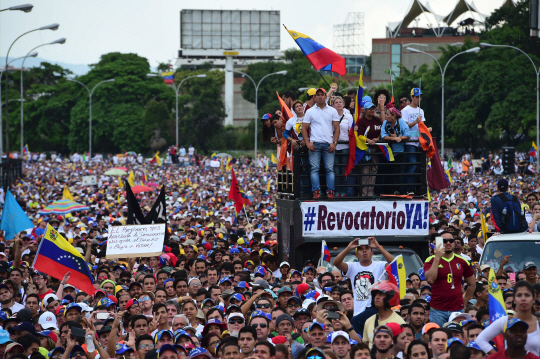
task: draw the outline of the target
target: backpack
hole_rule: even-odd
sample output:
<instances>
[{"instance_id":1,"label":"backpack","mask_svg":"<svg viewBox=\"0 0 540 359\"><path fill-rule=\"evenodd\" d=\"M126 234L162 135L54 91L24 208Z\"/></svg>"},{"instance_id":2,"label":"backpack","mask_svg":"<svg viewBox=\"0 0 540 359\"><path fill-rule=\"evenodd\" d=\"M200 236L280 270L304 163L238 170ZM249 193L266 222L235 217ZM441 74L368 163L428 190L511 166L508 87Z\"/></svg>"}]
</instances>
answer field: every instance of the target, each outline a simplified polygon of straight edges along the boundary
<instances>
[{"instance_id":1,"label":"backpack","mask_svg":"<svg viewBox=\"0 0 540 359\"><path fill-rule=\"evenodd\" d=\"M505 196L507 194L503 193L496 196L503 202L503 207L501 215L501 229L503 233L516 233L525 231L528 227L527 222L523 213L518 199L514 195L510 200Z\"/></svg>"}]
</instances>

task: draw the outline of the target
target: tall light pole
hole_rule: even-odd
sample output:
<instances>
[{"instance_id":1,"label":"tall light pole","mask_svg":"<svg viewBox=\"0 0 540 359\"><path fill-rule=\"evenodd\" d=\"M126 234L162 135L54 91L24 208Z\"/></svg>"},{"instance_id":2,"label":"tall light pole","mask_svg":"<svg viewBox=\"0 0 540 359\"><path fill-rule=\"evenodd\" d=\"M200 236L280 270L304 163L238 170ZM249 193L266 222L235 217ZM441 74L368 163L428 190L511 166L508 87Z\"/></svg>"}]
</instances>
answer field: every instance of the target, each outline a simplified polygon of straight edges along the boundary
<instances>
[{"instance_id":1,"label":"tall light pole","mask_svg":"<svg viewBox=\"0 0 540 359\"><path fill-rule=\"evenodd\" d=\"M3 113L0 104L0 162L2 161L3 149L3 122L2 115ZM39 53L35 52L28 55L26 56L28 57L36 57ZM25 57L20 57L9 61L8 65L13 62L24 58ZM7 70L7 68L0 72L0 83L3 73L3 72ZM0 103L2 98L1 93L1 85L0 88ZM11 103L11 100L6 101Z\"/></svg>"},{"instance_id":2,"label":"tall light pole","mask_svg":"<svg viewBox=\"0 0 540 359\"><path fill-rule=\"evenodd\" d=\"M176 147L180 146L179 145L179 128L178 97L179 91L181 87L184 82L185 81L192 78L205 78L208 76L205 74L200 74L198 75L190 76L183 79L177 87L173 80L173 86L175 91L176 103ZM146 75L149 77L160 77L159 75L150 73Z\"/></svg>"},{"instance_id":3,"label":"tall light pole","mask_svg":"<svg viewBox=\"0 0 540 359\"><path fill-rule=\"evenodd\" d=\"M529 59L533 66L536 76L536 109L537 107L536 116L536 144L540 143L540 91L540 64L538 68L537 68L531 57L527 53L520 49L516 47L508 45L497 45L486 43L480 43L480 47L499 47L510 48L518 51L525 55ZM540 151L536 151L536 173L539 173L540 159Z\"/></svg>"},{"instance_id":4,"label":"tall light pole","mask_svg":"<svg viewBox=\"0 0 540 359\"><path fill-rule=\"evenodd\" d=\"M17 37L11 44L6 55L6 102L9 102L8 95L8 83L7 79L8 73L7 68L8 70L8 59L10 50L17 40L26 35L33 32L43 30L51 30L55 31L59 29L59 24L55 23L54 24L48 25L28 31ZM9 114L8 107L6 107L6 133L7 131L6 140L6 150L9 151Z\"/></svg>"},{"instance_id":5,"label":"tall light pole","mask_svg":"<svg viewBox=\"0 0 540 359\"><path fill-rule=\"evenodd\" d=\"M259 119L258 118L258 89L263 80L268 77L274 75L286 75L288 70L284 70L272 73L266 75L262 78L261 79L258 84L255 84L255 82L251 76L250 76L246 73L235 70L226 70L229 72L235 72L241 74L245 76L251 80L254 86L255 90L255 129L254 156L254 160L258 159L257 158L257 144L258 136L257 138L258 123Z\"/></svg>"},{"instance_id":6,"label":"tall light pole","mask_svg":"<svg viewBox=\"0 0 540 359\"><path fill-rule=\"evenodd\" d=\"M17 10L22 11L27 13L32 11L33 5L29 4L25 4L21 5L18 5L3 9L0 10L0 12L6 11L8 10L13 11Z\"/></svg>"},{"instance_id":7,"label":"tall light pole","mask_svg":"<svg viewBox=\"0 0 540 359\"><path fill-rule=\"evenodd\" d=\"M24 144L24 108L23 103L24 105L23 96L23 75L24 63L27 57L29 57L33 52L35 50L40 47L48 45L59 44L63 44L67 41L64 37L59 39L52 42L40 45L35 47L27 53L23 60L21 67L20 91L21 93L21 125L20 142L21 140L20 149L21 156L22 156Z\"/></svg>"},{"instance_id":8,"label":"tall light pole","mask_svg":"<svg viewBox=\"0 0 540 359\"><path fill-rule=\"evenodd\" d=\"M443 70L438 60L432 55L426 52L410 47L406 49L410 52L421 53L429 56L433 58L437 63L440 69L442 78L442 92L441 115L441 155L444 157L444 109L444 79L447 68L449 63L456 57L462 54L469 53L476 53L480 51L480 47L475 47L458 53L451 57L446 64Z\"/></svg>"},{"instance_id":9,"label":"tall light pole","mask_svg":"<svg viewBox=\"0 0 540 359\"><path fill-rule=\"evenodd\" d=\"M75 82L83 86L87 91L89 95L89 156L91 160L92 154L92 96L95 89L100 85L104 83L113 82L116 80L114 78L112 79L102 81L95 85L91 91L89 89L85 84L77 80L71 79L66 79L69 81Z\"/></svg>"}]
</instances>

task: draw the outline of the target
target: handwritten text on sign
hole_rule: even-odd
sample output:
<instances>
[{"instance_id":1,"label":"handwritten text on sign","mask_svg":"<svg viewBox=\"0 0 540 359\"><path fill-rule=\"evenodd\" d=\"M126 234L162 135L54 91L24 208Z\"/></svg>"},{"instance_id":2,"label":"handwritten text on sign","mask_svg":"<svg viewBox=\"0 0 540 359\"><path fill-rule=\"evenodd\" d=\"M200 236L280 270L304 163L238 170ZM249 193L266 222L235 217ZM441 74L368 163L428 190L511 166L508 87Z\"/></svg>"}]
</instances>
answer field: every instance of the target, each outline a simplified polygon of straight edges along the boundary
<instances>
[{"instance_id":1,"label":"handwritten text on sign","mask_svg":"<svg viewBox=\"0 0 540 359\"><path fill-rule=\"evenodd\" d=\"M153 224L151 225L140 225L114 226L110 227L107 245L107 258L123 258L132 256L143 257L148 257L161 254L162 252L166 224Z\"/></svg>"}]
</instances>

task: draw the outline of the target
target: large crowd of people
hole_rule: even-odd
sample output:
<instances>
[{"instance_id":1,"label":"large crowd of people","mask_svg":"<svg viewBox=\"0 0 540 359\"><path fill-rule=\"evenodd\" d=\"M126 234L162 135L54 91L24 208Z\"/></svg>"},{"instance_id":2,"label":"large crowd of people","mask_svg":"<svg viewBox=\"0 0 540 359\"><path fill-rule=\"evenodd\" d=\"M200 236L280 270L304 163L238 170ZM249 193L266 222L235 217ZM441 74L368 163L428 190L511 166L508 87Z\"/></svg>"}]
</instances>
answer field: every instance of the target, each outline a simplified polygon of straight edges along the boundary
<instances>
[{"instance_id":1,"label":"large crowd of people","mask_svg":"<svg viewBox=\"0 0 540 359\"><path fill-rule=\"evenodd\" d=\"M317 259L298 264L279 260L278 252L275 170L266 168L267 158L237 158L233 166L239 186L252 203L237 214L228 195L233 175L225 165L213 166L214 158L199 156L190 149L172 148L169 163L160 166L135 154L86 157L77 153L69 157L32 155L24 163L24 175L7 187L35 226L0 242L0 359L136 359L213 359L352 359L537 358L540 353L539 298L540 286L535 262L528 262L513 272L505 270L512 254L501 256L495 279L502 292L506 314L490 318L490 267L477 265L489 235L482 230L483 215L490 233L539 232L540 210L536 177L524 174L499 179L467 170L451 171L452 183L446 190L431 192L429 238L431 255L425 259L424 267L407 275L405 296L396 299L396 287L384 278L385 267L395 259L373 236L364 245L353 239L332 261L332 266L317 266ZM339 132L352 127L353 95L342 96L334 90L310 89L307 103L299 102L286 93L283 97L296 116L283 126L272 113L264 116L265 138L275 144L284 139L311 150L304 160L312 166L310 184L314 199L320 196L318 166L322 158L326 171L327 197L332 199L333 153L348 150L336 142L346 139ZM156 190L136 194L143 212L148 212L158 195L161 183L166 186L167 229L162 253L158 256L106 259L106 244L110 228L127 224L128 206L121 180L103 173L119 165L133 171L136 183L142 182ZM387 104L388 94L376 94L376 103L364 102L365 114L358 128L366 134L368 146L380 138L391 141L395 156L402 154L405 162L417 162L412 144L400 144L400 139L418 138L418 103L422 92L414 88L409 97L399 98L400 108ZM93 277L95 292L87 293L69 284L71 272L58 279L32 268L40 242L49 224L86 258ZM91 209L62 215L41 215L40 210L63 197L66 186L75 201ZM500 214L506 203L515 197L525 213L516 230ZM88 186L83 177L96 176L97 184ZM357 256L353 262L344 262L350 252ZM374 250L382 255L380 262L374 259ZM0 192L1 204L7 193ZM339 195L348 196L346 187ZM414 172L410 166L401 170Z\"/></svg>"}]
</instances>

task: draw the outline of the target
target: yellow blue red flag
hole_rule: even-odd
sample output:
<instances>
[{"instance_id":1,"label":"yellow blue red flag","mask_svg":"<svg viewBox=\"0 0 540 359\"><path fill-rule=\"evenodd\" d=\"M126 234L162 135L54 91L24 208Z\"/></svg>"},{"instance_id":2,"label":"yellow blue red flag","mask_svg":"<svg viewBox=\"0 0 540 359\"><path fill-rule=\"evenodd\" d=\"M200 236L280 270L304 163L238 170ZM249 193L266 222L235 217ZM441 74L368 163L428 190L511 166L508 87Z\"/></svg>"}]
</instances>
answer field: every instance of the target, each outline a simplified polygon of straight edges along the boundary
<instances>
[{"instance_id":1,"label":"yellow blue red flag","mask_svg":"<svg viewBox=\"0 0 540 359\"><path fill-rule=\"evenodd\" d=\"M392 302L396 303L395 305L399 304L399 301L405 296L406 292L406 281L407 277L402 255L398 255L389 265L386 266L385 270L387 273L389 282L394 284L398 287L399 291L393 298Z\"/></svg>"},{"instance_id":2,"label":"yellow blue red flag","mask_svg":"<svg viewBox=\"0 0 540 359\"><path fill-rule=\"evenodd\" d=\"M363 157L366 153L368 149L366 144L367 138L367 131L363 134L358 134L355 130L355 126L357 125L360 115L362 106L363 88L363 68L361 68L359 79L359 85L356 96L355 103L355 107L354 120L349 131L349 156L347 165L345 171L345 176L347 176Z\"/></svg>"},{"instance_id":3,"label":"yellow blue red flag","mask_svg":"<svg viewBox=\"0 0 540 359\"><path fill-rule=\"evenodd\" d=\"M84 257L64 238L50 225L48 225L35 257L32 267L37 271L47 274L61 281L67 272L70 272L68 283L90 295L95 292L92 275Z\"/></svg>"}]
</instances>

